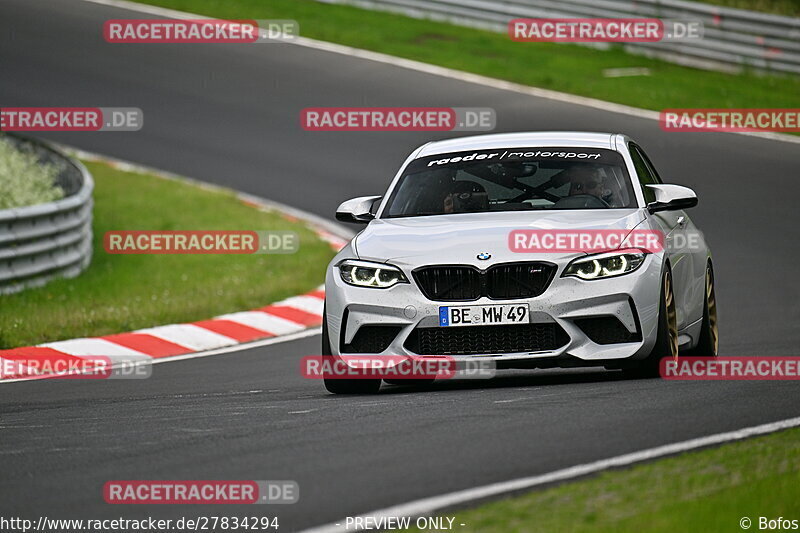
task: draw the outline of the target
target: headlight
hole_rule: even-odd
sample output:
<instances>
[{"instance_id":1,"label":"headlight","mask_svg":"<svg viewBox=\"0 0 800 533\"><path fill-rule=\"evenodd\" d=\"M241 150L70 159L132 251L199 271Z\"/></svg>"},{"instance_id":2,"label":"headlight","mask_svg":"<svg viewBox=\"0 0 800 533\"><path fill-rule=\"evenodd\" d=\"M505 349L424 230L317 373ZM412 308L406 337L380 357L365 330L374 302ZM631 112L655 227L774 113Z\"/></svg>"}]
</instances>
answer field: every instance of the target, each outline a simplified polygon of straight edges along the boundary
<instances>
[{"instance_id":1,"label":"headlight","mask_svg":"<svg viewBox=\"0 0 800 533\"><path fill-rule=\"evenodd\" d=\"M590 280L617 276L629 273L637 269L644 261L646 253L637 251L628 251L624 252L618 252L606 253L574 260L567 266L561 277L573 276L585 280Z\"/></svg>"},{"instance_id":2,"label":"headlight","mask_svg":"<svg viewBox=\"0 0 800 533\"><path fill-rule=\"evenodd\" d=\"M385 264L353 260L346 260L338 264L341 277L344 282L354 286L378 288L388 288L400 283L408 283L407 279L399 269L393 266Z\"/></svg>"}]
</instances>

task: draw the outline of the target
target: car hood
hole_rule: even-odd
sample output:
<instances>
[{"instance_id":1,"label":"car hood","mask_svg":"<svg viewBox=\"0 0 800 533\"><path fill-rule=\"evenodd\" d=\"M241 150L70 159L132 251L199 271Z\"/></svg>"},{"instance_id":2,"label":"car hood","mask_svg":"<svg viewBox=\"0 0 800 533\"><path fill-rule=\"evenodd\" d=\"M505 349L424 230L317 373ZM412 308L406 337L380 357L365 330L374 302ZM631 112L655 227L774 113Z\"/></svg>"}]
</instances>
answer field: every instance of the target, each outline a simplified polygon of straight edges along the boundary
<instances>
[{"instance_id":1,"label":"car hood","mask_svg":"<svg viewBox=\"0 0 800 533\"><path fill-rule=\"evenodd\" d=\"M374 220L356 237L355 244L357 254L362 260L390 261L412 265L436 263L443 264L468 264L483 267L499 262L539 259L544 260L555 260L582 255L574 252L525 254L512 252L507 245L510 231L522 229L557 230L633 229L645 219L643 212L638 209L610 210L568 210L537 212L482 213L460 214ZM476 256L480 253L491 253L491 261L479 261Z\"/></svg>"}]
</instances>

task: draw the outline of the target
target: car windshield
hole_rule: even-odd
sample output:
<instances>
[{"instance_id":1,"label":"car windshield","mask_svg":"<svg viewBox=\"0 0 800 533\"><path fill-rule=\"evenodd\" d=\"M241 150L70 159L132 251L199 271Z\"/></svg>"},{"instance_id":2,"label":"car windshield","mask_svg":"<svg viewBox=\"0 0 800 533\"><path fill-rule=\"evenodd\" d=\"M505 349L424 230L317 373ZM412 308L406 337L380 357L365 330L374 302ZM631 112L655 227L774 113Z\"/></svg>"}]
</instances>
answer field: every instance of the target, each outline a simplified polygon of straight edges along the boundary
<instances>
[{"instance_id":1,"label":"car windshield","mask_svg":"<svg viewBox=\"0 0 800 533\"><path fill-rule=\"evenodd\" d=\"M614 209L637 207L631 182L621 155L614 150L581 148L539 147L535 148L514 148L447 153L416 159L408 165L393 191L383 212L384 217L402 217L505 211L580 209Z\"/></svg>"}]
</instances>

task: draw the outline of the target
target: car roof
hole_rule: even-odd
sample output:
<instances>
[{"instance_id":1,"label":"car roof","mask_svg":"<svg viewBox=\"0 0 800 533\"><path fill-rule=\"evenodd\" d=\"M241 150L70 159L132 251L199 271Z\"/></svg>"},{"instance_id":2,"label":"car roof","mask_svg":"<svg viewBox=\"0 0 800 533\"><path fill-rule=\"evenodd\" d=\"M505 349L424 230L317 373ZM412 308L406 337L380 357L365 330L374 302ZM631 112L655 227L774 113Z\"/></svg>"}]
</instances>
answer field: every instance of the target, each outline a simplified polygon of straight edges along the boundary
<instances>
[{"instance_id":1,"label":"car roof","mask_svg":"<svg viewBox=\"0 0 800 533\"><path fill-rule=\"evenodd\" d=\"M457 138L432 142L422 146L416 157L424 157L443 153L500 148L545 147L574 147L614 149L614 138L616 134L608 133L556 131L547 131L545 132L527 132L481 135Z\"/></svg>"}]
</instances>

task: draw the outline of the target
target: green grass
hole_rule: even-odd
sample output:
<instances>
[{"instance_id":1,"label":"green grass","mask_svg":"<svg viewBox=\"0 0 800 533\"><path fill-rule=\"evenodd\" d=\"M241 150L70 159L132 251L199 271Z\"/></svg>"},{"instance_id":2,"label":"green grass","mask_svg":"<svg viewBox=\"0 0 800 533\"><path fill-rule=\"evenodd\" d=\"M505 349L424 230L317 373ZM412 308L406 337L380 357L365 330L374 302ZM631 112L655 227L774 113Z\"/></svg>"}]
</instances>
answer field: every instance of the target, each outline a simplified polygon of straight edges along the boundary
<instances>
[{"instance_id":1,"label":"green grass","mask_svg":"<svg viewBox=\"0 0 800 533\"><path fill-rule=\"evenodd\" d=\"M455 518L454 524L464 523L466 527L455 527L461 533L568 532L572 533L679 532L729 533L741 530L738 522L743 516L753 520L751 530L758 531L758 517L800 519L800 430L795 429L669 458L623 470L609 471L594 477L519 496L482 505L476 508L444 514Z\"/></svg>"},{"instance_id":2,"label":"green grass","mask_svg":"<svg viewBox=\"0 0 800 533\"><path fill-rule=\"evenodd\" d=\"M294 19L299 22L301 36L334 42L529 85L650 109L690 107L795 107L800 105L800 78L761 76L750 74L734 75L693 69L626 53L618 46L605 51L574 45L514 42L505 34L477 30L341 5L332 5L306 0L147 0L143 2L219 18ZM605 68L646 67L652 71L650 76L607 78L602 75Z\"/></svg>"},{"instance_id":3,"label":"green grass","mask_svg":"<svg viewBox=\"0 0 800 533\"><path fill-rule=\"evenodd\" d=\"M333 255L331 248L304 225L286 220L279 213L262 211L242 204L232 193L211 191L181 182L117 170L103 164L86 163L96 182L94 216L94 255L90 267L77 278L56 280L40 288L2 297L0 308L0 348L10 348L69 338L100 335L171 323L206 319L219 314L257 308L286 297L311 290L323 282L326 265ZM103 250L103 235L110 230L181 230L292 230L300 235L300 249L296 254L216 255L110 255Z\"/></svg>"},{"instance_id":4,"label":"green grass","mask_svg":"<svg viewBox=\"0 0 800 533\"><path fill-rule=\"evenodd\" d=\"M750 10L795 17L800 16L800 3L796 0L695 0L700 2L729 7Z\"/></svg>"}]
</instances>

